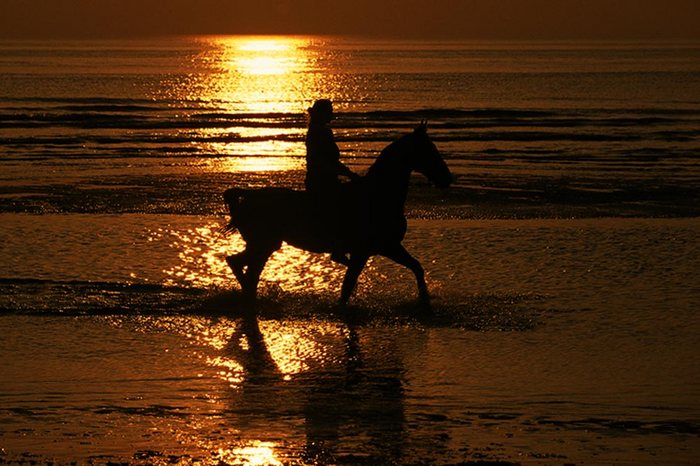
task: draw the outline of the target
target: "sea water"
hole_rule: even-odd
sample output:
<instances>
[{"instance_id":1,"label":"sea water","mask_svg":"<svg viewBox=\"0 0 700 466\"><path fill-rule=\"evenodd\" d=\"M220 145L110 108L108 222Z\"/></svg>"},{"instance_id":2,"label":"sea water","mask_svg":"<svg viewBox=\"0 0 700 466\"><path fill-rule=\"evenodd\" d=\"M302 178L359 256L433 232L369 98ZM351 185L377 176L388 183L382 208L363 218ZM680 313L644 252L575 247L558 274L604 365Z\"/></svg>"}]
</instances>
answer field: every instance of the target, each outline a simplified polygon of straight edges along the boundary
<instances>
[{"instance_id":1,"label":"sea water","mask_svg":"<svg viewBox=\"0 0 700 466\"><path fill-rule=\"evenodd\" d=\"M0 335L0 461L242 464L442 464L484 460L520 463L693 463L699 454L700 392L697 304L700 300L699 194L700 46L690 43L489 43L383 41L325 37L195 37L132 41L0 43ZM349 310L334 306L344 271L326 257L285 246L272 257L264 272L257 318L245 313L223 257L244 247L240 236L224 237L219 230L227 218L221 195L226 187L303 186L305 110L317 98L332 98L338 117L332 124L345 163L362 174L383 147L424 120L456 179L449 191L437 191L418 175L412 180L407 207L409 230L404 244L423 264L432 296L433 315L420 313L412 274L385 259L374 258L363 273Z\"/></svg>"}]
</instances>

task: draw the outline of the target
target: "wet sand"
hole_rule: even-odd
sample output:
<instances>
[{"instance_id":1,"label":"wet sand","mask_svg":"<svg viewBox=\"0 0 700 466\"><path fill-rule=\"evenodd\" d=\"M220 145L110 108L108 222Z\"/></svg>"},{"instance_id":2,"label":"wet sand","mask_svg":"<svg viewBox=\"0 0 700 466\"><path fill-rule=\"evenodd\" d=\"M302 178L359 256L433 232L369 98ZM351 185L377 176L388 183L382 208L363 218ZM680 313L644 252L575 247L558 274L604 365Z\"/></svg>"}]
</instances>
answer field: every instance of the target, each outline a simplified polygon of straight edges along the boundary
<instances>
[{"instance_id":1,"label":"wet sand","mask_svg":"<svg viewBox=\"0 0 700 466\"><path fill-rule=\"evenodd\" d=\"M364 275L352 306L344 311L333 306L341 274L322 256L307 256L286 248L273 257L266 271L258 317L252 319L231 291L226 269L213 259L227 241L214 235L217 218L161 215L158 227L149 215L34 216L3 214L3 259L16 278L2 281L0 344L0 463L265 464L694 464L700 452L700 394L696 305L700 297L698 219L493 220L411 220L406 245L424 263L433 295L433 316L420 315L411 274L381 259L374 260ZM60 261L65 253L47 248L59 238L83 259ZM19 237L33 248L18 248ZM81 247L83 234L94 239Z\"/></svg>"}]
</instances>

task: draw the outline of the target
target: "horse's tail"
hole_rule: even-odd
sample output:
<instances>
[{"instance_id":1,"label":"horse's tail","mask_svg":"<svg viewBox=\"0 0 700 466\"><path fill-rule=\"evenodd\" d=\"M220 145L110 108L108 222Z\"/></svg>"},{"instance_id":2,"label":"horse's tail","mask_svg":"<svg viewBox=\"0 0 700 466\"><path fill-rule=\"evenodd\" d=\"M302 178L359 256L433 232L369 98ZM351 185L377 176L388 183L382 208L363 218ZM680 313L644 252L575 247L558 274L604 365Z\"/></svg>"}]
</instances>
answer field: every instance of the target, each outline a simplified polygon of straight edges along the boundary
<instances>
[{"instance_id":1,"label":"horse's tail","mask_svg":"<svg viewBox=\"0 0 700 466\"><path fill-rule=\"evenodd\" d=\"M237 227L236 223L237 211L242 202L243 202L245 190L240 188L232 188L224 191L224 200L229 210L230 218L228 224L221 228L224 234L230 234L236 231L238 227Z\"/></svg>"}]
</instances>

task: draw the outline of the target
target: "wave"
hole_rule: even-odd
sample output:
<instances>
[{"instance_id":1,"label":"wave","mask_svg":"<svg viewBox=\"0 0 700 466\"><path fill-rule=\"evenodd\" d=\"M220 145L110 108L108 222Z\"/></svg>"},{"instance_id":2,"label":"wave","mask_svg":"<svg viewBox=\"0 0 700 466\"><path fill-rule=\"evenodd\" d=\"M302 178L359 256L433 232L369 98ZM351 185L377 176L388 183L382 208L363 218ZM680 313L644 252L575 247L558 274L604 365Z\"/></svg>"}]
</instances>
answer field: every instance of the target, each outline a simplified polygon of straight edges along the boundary
<instances>
[{"instance_id":1,"label":"wave","mask_svg":"<svg viewBox=\"0 0 700 466\"><path fill-rule=\"evenodd\" d=\"M71 111L77 112L126 113L152 112L157 111L176 113L183 111L196 112L195 115L203 118L244 120L267 119L295 120L303 124L306 120L306 114L299 112L249 112L231 111L226 102L219 102L192 100L183 101L177 100L128 99L120 98L23 98L1 97L0 101L5 112L15 110L37 114ZM481 108L467 109L445 108L423 108L408 110L381 110L338 112L339 117L336 123L346 120L385 121L456 120L485 120L544 119L566 117L584 117L592 115L610 116L621 115L634 115L673 118L687 117L700 118L700 110L675 106L670 107L636 108L551 108L545 109L531 108Z\"/></svg>"},{"instance_id":2,"label":"wave","mask_svg":"<svg viewBox=\"0 0 700 466\"><path fill-rule=\"evenodd\" d=\"M255 136L245 136L233 131L218 135L186 134L161 135L139 134L108 136L104 135L26 136L0 138L0 145L17 148L22 147L63 147L67 148L74 147L82 149L85 145L94 144L93 152L80 152L86 157L93 157L99 154L98 147L129 145L119 152L120 156L125 150L135 153L140 153L146 150L150 153L158 153L165 149L169 152L177 149L168 145L185 146L190 144L243 143L270 142L303 143L303 136L299 134L275 134ZM700 130L686 130L620 133L615 131L605 132L588 131L584 132L526 131L435 132L431 138L437 142L605 142L638 142L649 141L672 142L692 142L700 138ZM357 133L340 135L335 139L340 143L388 143L397 136L393 133ZM190 150L202 156L200 147L191 147ZM32 152L26 155L36 155Z\"/></svg>"},{"instance_id":3,"label":"wave","mask_svg":"<svg viewBox=\"0 0 700 466\"><path fill-rule=\"evenodd\" d=\"M656 163L683 159L683 163L697 163L700 135L700 109L671 107L660 108L481 108L465 109L440 107L402 110L341 111L333 124L336 138L343 151L359 166L375 157L381 148L411 129L421 120L428 120L432 138L448 160L471 162L477 161L509 161L512 168L519 162L579 163L583 170L589 169L587 162L603 163L607 161ZM293 112L228 112L225 102L186 101L116 98L67 98L0 98L0 144L3 148L0 159L7 162L73 159L191 157L206 159L234 156L254 157L259 156L303 157L306 115Z\"/></svg>"},{"instance_id":4,"label":"wave","mask_svg":"<svg viewBox=\"0 0 700 466\"><path fill-rule=\"evenodd\" d=\"M386 139L391 130L408 129L421 120L428 120L437 137L447 140L544 140L586 140L599 138L603 140L625 140L630 132L636 138L646 137L671 141L697 137L700 111L681 109L597 109L575 110L487 109L466 110L438 108L404 111L384 111L350 112L340 114L333 124L347 141L357 141ZM140 132L150 131L154 137L162 137L159 131L190 131L195 134L210 130L230 131L234 134L236 129L275 128L287 133L268 135L275 138L290 138L289 132L302 133L306 125L306 118L304 114L277 112L229 112L222 108L214 107L203 108L190 104L121 99L50 99L46 102L40 99L32 99L33 104L51 102L58 105L44 105L25 107L6 106L0 109L0 124L6 129L23 130L60 128L77 131L86 130L104 136L100 130L108 131L117 130L116 137L128 140L133 136L144 137ZM18 138L2 140L4 144L70 142L59 139L48 141ZM584 133L589 129L600 133L606 129L608 134L591 136ZM533 129L534 133L518 134L520 129Z\"/></svg>"}]
</instances>

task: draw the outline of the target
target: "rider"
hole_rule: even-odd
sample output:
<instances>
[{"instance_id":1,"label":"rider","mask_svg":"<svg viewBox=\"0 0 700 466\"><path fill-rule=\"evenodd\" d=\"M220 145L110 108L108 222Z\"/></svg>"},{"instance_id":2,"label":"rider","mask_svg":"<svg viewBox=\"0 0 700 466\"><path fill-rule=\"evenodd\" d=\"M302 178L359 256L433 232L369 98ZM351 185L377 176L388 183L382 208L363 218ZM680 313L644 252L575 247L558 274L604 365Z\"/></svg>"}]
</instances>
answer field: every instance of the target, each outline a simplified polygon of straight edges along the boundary
<instances>
[{"instance_id":1,"label":"rider","mask_svg":"<svg viewBox=\"0 0 700 466\"><path fill-rule=\"evenodd\" d=\"M306 190L313 196L316 206L320 206L324 214L332 219L331 226L337 236L340 230L340 219L343 213L338 211L340 184L340 176L356 179L360 176L354 173L340 161L340 151L334 139L332 129L328 126L334 117L332 103L327 99L321 99L314 102L313 106L308 109L309 123L306 139L306 159L307 171L305 179ZM348 264L340 239L336 236L337 241L331 255L331 259L344 264Z\"/></svg>"},{"instance_id":2,"label":"rider","mask_svg":"<svg viewBox=\"0 0 700 466\"><path fill-rule=\"evenodd\" d=\"M307 191L317 194L327 194L336 191L340 185L339 176L345 176L353 179L359 177L354 173L339 160L340 154L339 148L335 142L332 130L328 125L334 118L332 103L327 98L316 101L308 110L309 116L309 124L306 139L306 159L307 169L305 184Z\"/></svg>"}]
</instances>

